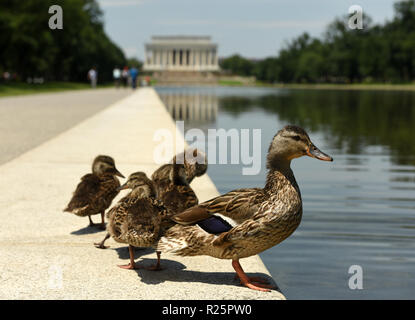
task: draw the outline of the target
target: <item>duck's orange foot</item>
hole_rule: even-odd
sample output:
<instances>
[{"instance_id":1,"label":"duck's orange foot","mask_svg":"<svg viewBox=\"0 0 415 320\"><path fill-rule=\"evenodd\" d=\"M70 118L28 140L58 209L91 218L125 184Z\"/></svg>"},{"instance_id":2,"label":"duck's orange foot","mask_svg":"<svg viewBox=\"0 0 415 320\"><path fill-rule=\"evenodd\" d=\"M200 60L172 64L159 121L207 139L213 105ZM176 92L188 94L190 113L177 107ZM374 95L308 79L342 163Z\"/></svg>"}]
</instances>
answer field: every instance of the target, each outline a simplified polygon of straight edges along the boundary
<instances>
[{"instance_id":1,"label":"duck's orange foot","mask_svg":"<svg viewBox=\"0 0 415 320\"><path fill-rule=\"evenodd\" d=\"M119 265L117 266L123 269L130 270L139 269L139 267L135 264L130 264L126 265Z\"/></svg>"},{"instance_id":2,"label":"duck's orange foot","mask_svg":"<svg viewBox=\"0 0 415 320\"><path fill-rule=\"evenodd\" d=\"M241 281L241 284L251 289L264 292L268 292L272 291L269 289L273 288L272 286L264 284L257 283L255 284L252 282L247 282Z\"/></svg>"},{"instance_id":3,"label":"duck's orange foot","mask_svg":"<svg viewBox=\"0 0 415 320\"><path fill-rule=\"evenodd\" d=\"M249 282L254 282L264 284L269 284L270 282L270 281L264 278L260 277L251 277L247 276ZM242 280L239 277L237 273L234 278L236 280L240 280L242 284Z\"/></svg>"},{"instance_id":4,"label":"duck's orange foot","mask_svg":"<svg viewBox=\"0 0 415 320\"><path fill-rule=\"evenodd\" d=\"M270 285L266 283L270 283L268 281L262 278L258 277L248 277L243 270L238 260L233 260L232 262L232 266L233 266L237 274L237 276L240 280L242 285L243 285L251 289L264 292L268 292L275 287L271 285Z\"/></svg>"}]
</instances>

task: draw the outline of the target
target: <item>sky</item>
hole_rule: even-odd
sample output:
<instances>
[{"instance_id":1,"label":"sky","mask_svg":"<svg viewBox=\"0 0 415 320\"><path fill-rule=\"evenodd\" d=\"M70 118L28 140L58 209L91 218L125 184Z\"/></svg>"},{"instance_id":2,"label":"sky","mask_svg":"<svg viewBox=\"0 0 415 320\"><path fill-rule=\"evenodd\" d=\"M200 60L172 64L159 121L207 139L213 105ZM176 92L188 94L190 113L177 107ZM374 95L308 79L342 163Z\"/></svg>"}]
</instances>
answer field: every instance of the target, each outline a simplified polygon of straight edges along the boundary
<instances>
[{"instance_id":1,"label":"sky","mask_svg":"<svg viewBox=\"0 0 415 320\"><path fill-rule=\"evenodd\" d=\"M394 14L393 8L394 0L256 0L101 0L97 0L104 14L105 29L110 38L122 48L127 56L144 60L144 44L150 41L152 35L208 35L212 37L212 41L218 44L219 57L226 57L236 53L248 58L261 58L277 55L279 50L283 48L286 42L291 40L304 32L316 37L322 36L328 24L337 17L346 16L351 5L360 5L363 9L363 13L371 17L374 23L382 23L393 18Z\"/></svg>"}]
</instances>

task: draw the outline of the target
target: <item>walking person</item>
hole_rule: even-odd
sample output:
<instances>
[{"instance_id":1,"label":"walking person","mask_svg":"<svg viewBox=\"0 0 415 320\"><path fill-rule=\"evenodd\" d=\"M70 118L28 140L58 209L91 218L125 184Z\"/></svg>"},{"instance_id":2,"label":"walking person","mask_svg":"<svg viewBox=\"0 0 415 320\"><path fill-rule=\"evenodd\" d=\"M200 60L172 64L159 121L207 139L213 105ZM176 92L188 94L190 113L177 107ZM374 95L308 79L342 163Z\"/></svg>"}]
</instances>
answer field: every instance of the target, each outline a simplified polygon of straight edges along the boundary
<instances>
[{"instance_id":1,"label":"walking person","mask_svg":"<svg viewBox=\"0 0 415 320\"><path fill-rule=\"evenodd\" d=\"M115 67L113 71L113 76L116 88L118 89L120 87L121 75L121 70L117 67Z\"/></svg>"},{"instance_id":2,"label":"walking person","mask_svg":"<svg viewBox=\"0 0 415 320\"><path fill-rule=\"evenodd\" d=\"M129 70L127 66L125 66L122 71L122 78L123 86L126 88L128 84L129 74Z\"/></svg>"},{"instance_id":3,"label":"walking person","mask_svg":"<svg viewBox=\"0 0 415 320\"><path fill-rule=\"evenodd\" d=\"M136 89L138 73L139 73L137 68L133 67L132 67L129 72L130 72L131 82L132 89Z\"/></svg>"},{"instance_id":4,"label":"walking person","mask_svg":"<svg viewBox=\"0 0 415 320\"><path fill-rule=\"evenodd\" d=\"M98 74L95 68L96 67L92 67L88 72L88 79L90 80L91 86L92 88L96 88L97 80L97 78Z\"/></svg>"}]
</instances>

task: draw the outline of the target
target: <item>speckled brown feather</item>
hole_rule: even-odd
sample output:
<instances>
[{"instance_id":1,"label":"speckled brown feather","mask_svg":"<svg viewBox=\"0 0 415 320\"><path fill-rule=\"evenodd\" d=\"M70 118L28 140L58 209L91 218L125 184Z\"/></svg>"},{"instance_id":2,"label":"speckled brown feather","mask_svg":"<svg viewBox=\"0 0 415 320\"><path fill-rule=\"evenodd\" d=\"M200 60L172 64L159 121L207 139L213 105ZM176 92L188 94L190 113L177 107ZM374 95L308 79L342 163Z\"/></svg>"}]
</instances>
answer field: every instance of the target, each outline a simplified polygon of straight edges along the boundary
<instances>
[{"instance_id":1,"label":"speckled brown feather","mask_svg":"<svg viewBox=\"0 0 415 320\"><path fill-rule=\"evenodd\" d=\"M67 207L64 211L72 213L79 216L86 216L98 214L103 212L110 206L112 201L117 195L119 191L117 190L120 185L119 179L111 174L104 174L100 175L92 174L87 174L81 178L81 181L78 185Z\"/></svg>"},{"instance_id":2,"label":"speckled brown feather","mask_svg":"<svg viewBox=\"0 0 415 320\"><path fill-rule=\"evenodd\" d=\"M198 222L214 214L221 214L239 223L246 219L250 218L259 208L259 205L266 200L266 195L262 189L258 188L245 188L235 190L207 201L201 204L176 215L172 218L175 222L186 225Z\"/></svg>"},{"instance_id":3,"label":"speckled brown feather","mask_svg":"<svg viewBox=\"0 0 415 320\"><path fill-rule=\"evenodd\" d=\"M134 246L149 246L158 239L160 231L174 224L170 220L172 214L163 204L160 200L156 199L154 191L153 182L146 177L145 184L149 187L150 193L143 191L143 187L137 187L126 196L121 199L107 214L109 221L107 231L114 240L121 243L128 243Z\"/></svg>"},{"instance_id":4,"label":"speckled brown feather","mask_svg":"<svg viewBox=\"0 0 415 320\"><path fill-rule=\"evenodd\" d=\"M269 180L273 182L268 188L260 189L242 189L241 193L236 190L201 204L200 208L209 208L213 211L219 212L230 217L239 223L236 227L218 236L213 235L206 232L196 225L176 225L169 229L160 240L156 247L158 251L172 252L178 255L208 255L223 259L237 259L257 254L279 243L289 236L298 226L301 220L302 212L301 196L297 185L293 176L288 178L279 172L269 172ZM244 203L249 203L248 207Z\"/></svg>"}]
</instances>

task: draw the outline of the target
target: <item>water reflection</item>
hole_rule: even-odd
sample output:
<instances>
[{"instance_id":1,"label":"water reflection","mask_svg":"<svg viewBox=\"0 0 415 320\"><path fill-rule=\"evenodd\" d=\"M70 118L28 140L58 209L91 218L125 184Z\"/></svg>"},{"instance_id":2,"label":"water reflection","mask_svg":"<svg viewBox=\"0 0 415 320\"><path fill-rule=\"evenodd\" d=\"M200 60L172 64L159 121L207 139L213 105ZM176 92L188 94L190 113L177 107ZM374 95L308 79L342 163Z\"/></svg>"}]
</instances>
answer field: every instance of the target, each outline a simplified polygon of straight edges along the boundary
<instances>
[{"instance_id":1,"label":"water reflection","mask_svg":"<svg viewBox=\"0 0 415 320\"><path fill-rule=\"evenodd\" d=\"M393 162L397 164L415 164L415 145L412 140L415 135L415 94L410 92L364 91L304 90L292 91L286 90L292 94L267 95L252 98L246 97L229 96L221 99L221 108L233 114L238 114L254 107L260 107L268 112L277 114L280 119L288 123L296 123L308 130L322 132L332 147L344 150L348 154L364 154L367 146L380 145L389 147Z\"/></svg>"},{"instance_id":2,"label":"water reflection","mask_svg":"<svg viewBox=\"0 0 415 320\"><path fill-rule=\"evenodd\" d=\"M193 122L200 122L204 123L215 122L218 110L218 97L212 93L210 94L196 94L198 93L188 94L181 92L166 92L160 93L160 97L170 114L174 120L185 120Z\"/></svg>"},{"instance_id":3,"label":"water reflection","mask_svg":"<svg viewBox=\"0 0 415 320\"><path fill-rule=\"evenodd\" d=\"M216 96L215 118L206 122L186 120L185 128L197 127L205 130L210 127L229 129L234 128L262 128L261 148L264 155L276 130L289 123L298 124L308 131L312 139L320 148L334 157L335 161L329 164L304 157L293 162L293 168L303 195L304 215L300 226L293 236L279 245L262 253L261 257L283 291L289 299L355 299L404 299L413 298L415 293L415 233L415 145L412 140L415 135L415 92L286 90L267 88L158 88L158 93ZM241 187L262 187L266 178L265 157L263 157L261 174L254 176L241 176L241 165L211 165L208 173L221 193ZM348 285L348 268L355 264L361 265L364 272L364 290L349 290Z\"/></svg>"}]
</instances>

